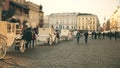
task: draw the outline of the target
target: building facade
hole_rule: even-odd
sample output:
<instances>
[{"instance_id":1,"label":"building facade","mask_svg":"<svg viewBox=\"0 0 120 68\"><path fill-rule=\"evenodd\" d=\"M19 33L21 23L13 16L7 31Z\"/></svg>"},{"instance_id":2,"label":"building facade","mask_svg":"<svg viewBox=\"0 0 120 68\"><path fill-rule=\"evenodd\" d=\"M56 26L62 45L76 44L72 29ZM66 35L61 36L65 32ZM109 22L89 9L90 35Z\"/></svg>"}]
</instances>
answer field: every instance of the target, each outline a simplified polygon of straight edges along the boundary
<instances>
[{"instance_id":1,"label":"building facade","mask_svg":"<svg viewBox=\"0 0 120 68\"><path fill-rule=\"evenodd\" d=\"M40 5L40 6L28 1L27 3L26 1L26 5L29 7L30 10L29 11L29 22L30 24L33 28L39 26L40 28L42 23L43 25L43 16L44 14L42 10L42 5Z\"/></svg>"},{"instance_id":2,"label":"building facade","mask_svg":"<svg viewBox=\"0 0 120 68\"><path fill-rule=\"evenodd\" d=\"M56 30L66 29L75 30L76 30L77 22L76 24L77 13L55 13L50 15L49 16L48 20L49 22L49 26L50 28L52 24Z\"/></svg>"},{"instance_id":3,"label":"building facade","mask_svg":"<svg viewBox=\"0 0 120 68\"><path fill-rule=\"evenodd\" d=\"M45 28L49 28L48 17L50 16L47 15L45 16L44 17L44 23L43 27Z\"/></svg>"},{"instance_id":4,"label":"building facade","mask_svg":"<svg viewBox=\"0 0 120 68\"><path fill-rule=\"evenodd\" d=\"M106 25L106 26L105 30L108 31L110 30L110 20L107 20Z\"/></svg>"},{"instance_id":5,"label":"building facade","mask_svg":"<svg viewBox=\"0 0 120 68\"><path fill-rule=\"evenodd\" d=\"M2 13L2 20L6 21L14 22L18 22L21 28L23 28L26 23L29 23L29 26L33 27L37 27L37 26L41 27L43 24L43 18L44 12L42 10L43 6L42 8L42 5L37 5L31 2L24 0L4 0L4 2L2 4L2 10L3 8ZM13 21L13 17L14 19L17 21ZM12 21L11 20L12 18Z\"/></svg>"},{"instance_id":6,"label":"building facade","mask_svg":"<svg viewBox=\"0 0 120 68\"><path fill-rule=\"evenodd\" d=\"M25 2L25 0L21 0L18 2L17 2L14 0L4 0L4 2L2 4L2 19L3 21L7 21L17 23L20 25L20 28L23 28L23 23L28 21L29 16L28 18L29 11L29 8L26 6L24 2Z\"/></svg>"},{"instance_id":7,"label":"building facade","mask_svg":"<svg viewBox=\"0 0 120 68\"><path fill-rule=\"evenodd\" d=\"M100 27L100 24L97 16L92 14L84 13L79 13L77 16L77 30L81 30L85 31L83 30L94 31L99 31Z\"/></svg>"},{"instance_id":8,"label":"building facade","mask_svg":"<svg viewBox=\"0 0 120 68\"><path fill-rule=\"evenodd\" d=\"M110 30L116 31L114 30L120 31L120 6L117 7L117 8L110 18Z\"/></svg>"}]
</instances>

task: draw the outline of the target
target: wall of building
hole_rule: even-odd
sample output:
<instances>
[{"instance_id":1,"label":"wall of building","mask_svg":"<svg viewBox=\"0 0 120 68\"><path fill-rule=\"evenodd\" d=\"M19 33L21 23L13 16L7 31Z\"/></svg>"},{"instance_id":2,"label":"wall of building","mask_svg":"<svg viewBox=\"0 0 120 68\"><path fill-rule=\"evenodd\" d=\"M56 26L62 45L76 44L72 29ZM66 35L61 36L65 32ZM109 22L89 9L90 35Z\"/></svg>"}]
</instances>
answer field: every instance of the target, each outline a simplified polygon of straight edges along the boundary
<instances>
[{"instance_id":1,"label":"wall of building","mask_svg":"<svg viewBox=\"0 0 120 68\"><path fill-rule=\"evenodd\" d=\"M98 22L99 24L98 19L96 15L88 14L82 14L82 13L78 15L77 18L77 30L85 30L94 31L98 31L98 29L100 26L99 27Z\"/></svg>"},{"instance_id":2,"label":"wall of building","mask_svg":"<svg viewBox=\"0 0 120 68\"><path fill-rule=\"evenodd\" d=\"M43 27L45 28L49 28L48 17L48 15L44 16L44 23Z\"/></svg>"},{"instance_id":3,"label":"wall of building","mask_svg":"<svg viewBox=\"0 0 120 68\"><path fill-rule=\"evenodd\" d=\"M29 22L32 27L36 27L38 25L39 21L39 12L32 10L30 10L29 13Z\"/></svg>"},{"instance_id":4,"label":"wall of building","mask_svg":"<svg viewBox=\"0 0 120 68\"><path fill-rule=\"evenodd\" d=\"M55 29L63 29L78 30L84 30L95 31L99 31L100 29L100 24L97 16L92 14L83 13L79 14L80 13L55 13L50 15L49 16L49 20L48 18L49 24L49 28L52 24L53 25Z\"/></svg>"},{"instance_id":5,"label":"wall of building","mask_svg":"<svg viewBox=\"0 0 120 68\"><path fill-rule=\"evenodd\" d=\"M28 1L27 3L26 1L26 5L30 8L29 13L29 22L32 27L37 27L39 24L41 19L42 21L43 19L44 14L42 10L40 10L39 6L40 8L40 6Z\"/></svg>"},{"instance_id":6,"label":"wall of building","mask_svg":"<svg viewBox=\"0 0 120 68\"><path fill-rule=\"evenodd\" d=\"M66 29L75 30L76 28L76 24L77 26L76 22L76 18L77 14L75 13L56 13L49 15L49 26L50 28L52 24L53 25L55 29Z\"/></svg>"},{"instance_id":7,"label":"wall of building","mask_svg":"<svg viewBox=\"0 0 120 68\"><path fill-rule=\"evenodd\" d=\"M116 30L120 31L120 6L117 7L117 8L110 18L110 30Z\"/></svg>"}]
</instances>

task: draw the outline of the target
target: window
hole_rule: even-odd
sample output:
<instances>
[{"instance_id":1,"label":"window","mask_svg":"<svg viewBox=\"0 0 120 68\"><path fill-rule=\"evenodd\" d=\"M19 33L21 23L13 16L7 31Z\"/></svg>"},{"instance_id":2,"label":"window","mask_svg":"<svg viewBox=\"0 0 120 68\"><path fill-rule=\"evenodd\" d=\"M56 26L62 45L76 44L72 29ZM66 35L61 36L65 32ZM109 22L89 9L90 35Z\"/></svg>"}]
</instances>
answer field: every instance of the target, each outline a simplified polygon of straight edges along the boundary
<instances>
[{"instance_id":1,"label":"window","mask_svg":"<svg viewBox=\"0 0 120 68\"><path fill-rule=\"evenodd\" d=\"M12 30L13 34L15 31L15 27L16 26L12 25Z\"/></svg>"},{"instance_id":2,"label":"window","mask_svg":"<svg viewBox=\"0 0 120 68\"><path fill-rule=\"evenodd\" d=\"M84 26L82 26L82 29L84 29Z\"/></svg>"},{"instance_id":3,"label":"window","mask_svg":"<svg viewBox=\"0 0 120 68\"><path fill-rule=\"evenodd\" d=\"M93 22L93 26L95 23L96 22Z\"/></svg>"},{"instance_id":4,"label":"window","mask_svg":"<svg viewBox=\"0 0 120 68\"><path fill-rule=\"evenodd\" d=\"M7 24L7 32L9 32L10 34L11 30L11 24Z\"/></svg>"},{"instance_id":5,"label":"window","mask_svg":"<svg viewBox=\"0 0 120 68\"><path fill-rule=\"evenodd\" d=\"M81 19L84 20L84 18Z\"/></svg>"},{"instance_id":6,"label":"window","mask_svg":"<svg viewBox=\"0 0 120 68\"><path fill-rule=\"evenodd\" d=\"M67 29L69 29L69 26L67 26Z\"/></svg>"},{"instance_id":7,"label":"window","mask_svg":"<svg viewBox=\"0 0 120 68\"><path fill-rule=\"evenodd\" d=\"M73 25L72 28L73 30Z\"/></svg>"}]
</instances>

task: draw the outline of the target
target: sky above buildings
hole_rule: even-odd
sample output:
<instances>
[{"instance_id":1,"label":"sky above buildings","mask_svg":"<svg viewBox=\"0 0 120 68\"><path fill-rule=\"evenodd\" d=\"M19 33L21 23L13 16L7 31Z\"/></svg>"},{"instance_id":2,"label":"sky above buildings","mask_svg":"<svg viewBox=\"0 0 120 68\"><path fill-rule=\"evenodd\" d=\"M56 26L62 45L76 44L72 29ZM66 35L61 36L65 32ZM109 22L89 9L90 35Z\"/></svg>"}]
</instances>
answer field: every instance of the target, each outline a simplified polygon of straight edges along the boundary
<instances>
[{"instance_id":1,"label":"sky above buildings","mask_svg":"<svg viewBox=\"0 0 120 68\"><path fill-rule=\"evenodd\" d=\"M104 17L106 17L106 20L110 18L110 17L114 12L117 8L117 7L120 3L120 0L28 0L26 1L30 1L39 5L41 5L39 4L43 5L43 10L45 14L46 15L50 15L52 13L65 13L70 12L68 13L74 12L89 13L91 13L97 15L99 19L101 24L104 23Z\"/></svg>"}]
</instances>

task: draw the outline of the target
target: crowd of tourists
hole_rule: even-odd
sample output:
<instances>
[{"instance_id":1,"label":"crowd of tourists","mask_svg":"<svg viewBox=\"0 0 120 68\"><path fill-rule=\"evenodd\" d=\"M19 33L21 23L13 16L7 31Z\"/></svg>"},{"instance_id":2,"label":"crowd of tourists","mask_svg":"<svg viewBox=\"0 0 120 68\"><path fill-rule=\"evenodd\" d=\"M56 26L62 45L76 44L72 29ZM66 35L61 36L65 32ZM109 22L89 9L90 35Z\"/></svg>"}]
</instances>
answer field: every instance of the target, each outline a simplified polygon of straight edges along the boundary
<instances>
[{"instance_id":1,"label":"crowd of tourists","mask_svg":"<svg viewBox=\"0 0 120 68\"><path fill-rule=\"evenodd\" d=\"M77 41L78 44L79 42L81 37L84 37L81 35L84 35L85 42L87 45L88 38L95 39L111 39L109 40L115 39L116 40L120 38L120 32L116 31L112 32L113 31L105 32L96 32L94 31L90 33L87 31L86 31L82 33L81 33L79 29L76 35Z\"/></svg>"}]
</instances>

